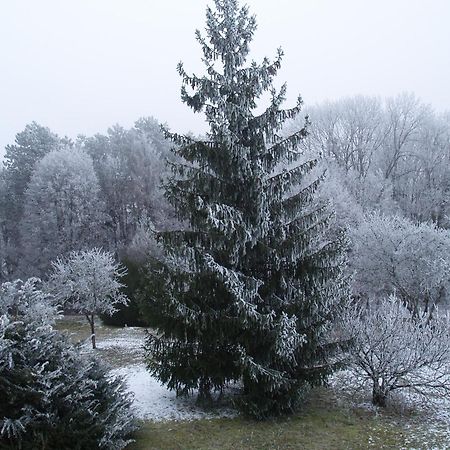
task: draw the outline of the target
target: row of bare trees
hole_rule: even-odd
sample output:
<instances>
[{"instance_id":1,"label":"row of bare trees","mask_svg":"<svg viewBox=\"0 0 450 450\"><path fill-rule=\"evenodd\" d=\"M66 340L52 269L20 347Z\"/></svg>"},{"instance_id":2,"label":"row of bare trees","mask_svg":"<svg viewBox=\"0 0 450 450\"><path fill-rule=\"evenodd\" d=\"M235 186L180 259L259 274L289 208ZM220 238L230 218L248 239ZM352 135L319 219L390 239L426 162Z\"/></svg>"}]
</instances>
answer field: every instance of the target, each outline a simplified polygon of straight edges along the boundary
<instances>
[{"instance_id":1,"label":"row of bare trees","mask_svg":"<svg viewBox=\"0 0 450 450\"><path fill-rule=\"evenodd\" d=\"M394 98L390 98L383 101L375 97L353 97L308 108L311 123L309 139L305 143L306 150L323 155L347 189L351 191L360 206L366 211L374 208L389 214L399 213L415 221L424 222L432 221L440 227L448 227L450 184L450 114L438 114L412 94L403 94Z\"/></svg>"}]
</instances>

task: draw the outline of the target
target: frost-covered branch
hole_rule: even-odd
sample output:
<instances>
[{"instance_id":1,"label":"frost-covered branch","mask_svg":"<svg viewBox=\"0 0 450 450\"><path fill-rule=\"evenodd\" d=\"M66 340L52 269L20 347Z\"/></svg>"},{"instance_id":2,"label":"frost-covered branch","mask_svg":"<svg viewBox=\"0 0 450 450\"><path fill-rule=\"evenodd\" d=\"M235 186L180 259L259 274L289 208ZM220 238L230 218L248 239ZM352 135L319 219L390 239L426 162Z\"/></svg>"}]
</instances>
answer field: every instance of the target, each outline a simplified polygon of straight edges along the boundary
<instances>
[{"instance_id":1,"label":"frost-covered branch","mask_svg":"<svg viewBox=\"0 0 450 450\"><path fill-rule=\"evenodd\" d=\"M92 345L95 349L95 315L101 313L112 315L116 310L116 304L128 304L128 298L121 292L124 285L119 282L120 278L124 276L126 272L124 268L114 260L113 255L100 249L89 250L71 253L68 259L57 259L53 264L53 269L48 282L48 290L54 294L57 299L76 312L85 316L90 324Z\"/></svg>"},{"instance_id":2,"label":"frost-covered branch","mask_svg":"<svg viewBox=\"0 0 450 450\"><path fill-rule=\"evenodd\" d=\"M351 339L353 344L348 353L351 370L361 379L372 385L373 395L372 400L375 405L385 406L392 391L406 389L426 395L448 395L450 391L450 321L448 316L440 315L437 311L431 321L423 310L418 310L418 314L414 314L394 295L369 308L355 306L347 311L342 320L342 329L347 338Z\"/></svg>"}]
</instances>

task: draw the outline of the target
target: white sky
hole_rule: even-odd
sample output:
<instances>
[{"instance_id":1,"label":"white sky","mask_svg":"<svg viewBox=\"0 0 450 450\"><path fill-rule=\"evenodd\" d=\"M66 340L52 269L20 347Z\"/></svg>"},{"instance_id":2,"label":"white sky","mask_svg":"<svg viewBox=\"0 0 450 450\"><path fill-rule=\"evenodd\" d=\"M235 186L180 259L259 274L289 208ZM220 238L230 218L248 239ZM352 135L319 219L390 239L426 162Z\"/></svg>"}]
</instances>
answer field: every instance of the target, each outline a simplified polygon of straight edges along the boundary
<instances>
[{"instance_id":1,"label":"white sky","mask_svg":"<svg viewBox=\"0 0 450 450\"><path fill-rule=\"evenodd\" d=\"M192 113L179 99L180 80L176 72L176 63L182 59L187 70L201 74L200 49L194 38L194 30L204 26L206 0L0 0L0 152L26 124L34 120L61 135L104 133L115 122L129 128L138 117L152 115L178 132L203 132L205 128L201 117ZM439 110L450 110L450 0L246 0L252 11L257 16L258 28L249 58L259 60L264 56L272 57L277 47L281 45L286 53L278 81L288 81L288 93L291 104L300 92L307 104L357 94L388 96L410 90Z\"/></svg>"}]
</instances>

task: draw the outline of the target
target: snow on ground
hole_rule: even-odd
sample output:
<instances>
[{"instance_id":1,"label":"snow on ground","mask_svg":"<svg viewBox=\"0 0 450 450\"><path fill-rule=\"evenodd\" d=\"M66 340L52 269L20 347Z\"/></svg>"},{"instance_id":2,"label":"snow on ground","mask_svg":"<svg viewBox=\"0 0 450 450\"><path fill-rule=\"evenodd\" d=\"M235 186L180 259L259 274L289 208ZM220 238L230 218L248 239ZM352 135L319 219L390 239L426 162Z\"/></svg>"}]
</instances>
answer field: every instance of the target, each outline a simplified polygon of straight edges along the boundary
<instances>
[{"instance_id":1,"label":"snow on ground","mask_svg":"<svg viewBox=\"0 0 450 450\"><path fill-rule=\"evenodd\" d=\"M416 422L419 422L419 426L414 430L411 431L411 435L418 435L422 438L422 442L430 444L425 448L436 448L433 444L433 440L437 437L441 437L441 439L449 444L446 448L450 448L450 399L447 397L431 398L426 401L420 396L412 394L404 394L402 399L410 408L414 408L418 415Z\"/></svg>"},{"instance_id":2,"label":"snow on ground","mask_svg":"<svg viewBox=\"0 0 450 450\"><path fill-rule=\"evenodd\" d=\"M184 398L177 398L175 393L167 389L146 371L143 359L143 346L145 335L143 328L118 328L99 325L97 344L98 348L95 352L113 366L112 374L124 377L129 390L134 396L134 404L136 416L141 419L157 421L204 419L222 417L233 417L237 415L235 410L223 407L212 410L204 410L195 404L195 396ZM440 448L433 445L434 439L439 436L446 442L450 442L450 398L435 399L432 405L423 405L420 399L416 398L412 395L403 395L401 401L405 411L415 411L413 415L399 413L403 418L402 423L405 429L409 429L411 436L418 435L431 444L425 448ZM370 403L370 390L355 392L355 383L349 371L339 371L330 378L330 384L335 394L338 403L349 405L357 409L363 409L378 414L378 409ZM82 349L86 352L91 352L89 334L82 319L76 318L77 323L81 326L72 333L75 340L83 342Z\"/></svg>"},{"instance_id":3,"label":"snow on ground","mask_svg":"<svg viewBox=\"0 0 450 450\"><path fill-rule=\"evenodd\" d=\"M123 328L128 332L126 334L115 336L111 338L107 338L99 342L96 346L100 349L120 348L126 351L129 350L133 350L133 353L140 352L143 342L143 336L142 331L138 335L136 331L140 331L138 328ZM88 341L88 345L90 344Z\"/></svg>"},{"instance_id":4,"label":"snow on ground","mask_svg":"<svg viewBox=\"0 0 450 450\"><path fill-rule=\"evenodd\" d=\"M174 392L169 390L162 385L146 370L143 358L143 346L145 334L142 328L129 327L121 328L106 327L100 324L97 336L97 349L95 353L103 358L112 365L111 375L124 377L128 388L134 397L134 407L136 415L139 419L158 421L173 420L188 420L223 417L232 417L236 415L235 411L230 408L223 407L205 410L195 404L196 396L177 398ZM89 353L93 351L91 347L90 338L85 336L82 345L83 351Z\"/></svg>"},{"instance_id":5,"label":"snow on ground","mask_svg":"<svg viewBox=\"0 0 450 450\"><path fill-rule=\"evenodd\" d=\"M188 420L223 417L232 417L236 415L235 411L228 408L223 408L206 411L198 407L195 403L195 396L187 397L177 398L175 393L167 389L163 386L153 377L149 373L143 364L124 368L114 369L111 373L124 377L129 389L134 395L134 404L137 417L142 419L158 421L173 420Z\"/></svg>"}]
</instances>

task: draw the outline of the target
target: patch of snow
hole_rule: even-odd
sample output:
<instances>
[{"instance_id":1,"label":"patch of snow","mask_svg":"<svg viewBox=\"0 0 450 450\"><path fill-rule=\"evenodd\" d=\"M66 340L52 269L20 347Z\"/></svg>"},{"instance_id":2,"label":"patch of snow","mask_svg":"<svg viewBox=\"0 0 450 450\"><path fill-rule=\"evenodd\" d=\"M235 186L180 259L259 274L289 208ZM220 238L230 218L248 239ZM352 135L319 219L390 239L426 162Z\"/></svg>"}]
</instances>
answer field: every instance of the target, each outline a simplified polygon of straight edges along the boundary
<instances>
[{"instance_id":1,"label":"patch of snow","mask_svg":"<svg viewBox=\"0 0 450 450\"><path fill-rule=\"evenodd\" d=\"M229 408L222 408L206 411L200 408L195 402L195 396L187 397L176 397L175 392L170 391L149 374L144 365L136 365L112 370L111 373L125 378L129 391L133 393L134 397L134 405L136 416L140 419L159 421L166 421L173 420L182 421L200 419L206 419L222 417L235 417L237 412Z\"/></svg>"},{"instance_id":2,"label":"patch of snow","mask_svg":"<svg viewBox=\"0 0 450 450\"><path fill-rule=\"evenodd\" d=\"M97 343L97 348L107 349L110 348L117 348L133 350L139 350L142 345L143 341L140 336L119 336L112 338L107 338L104 340Z\"/></svg>"}]
</instances>

